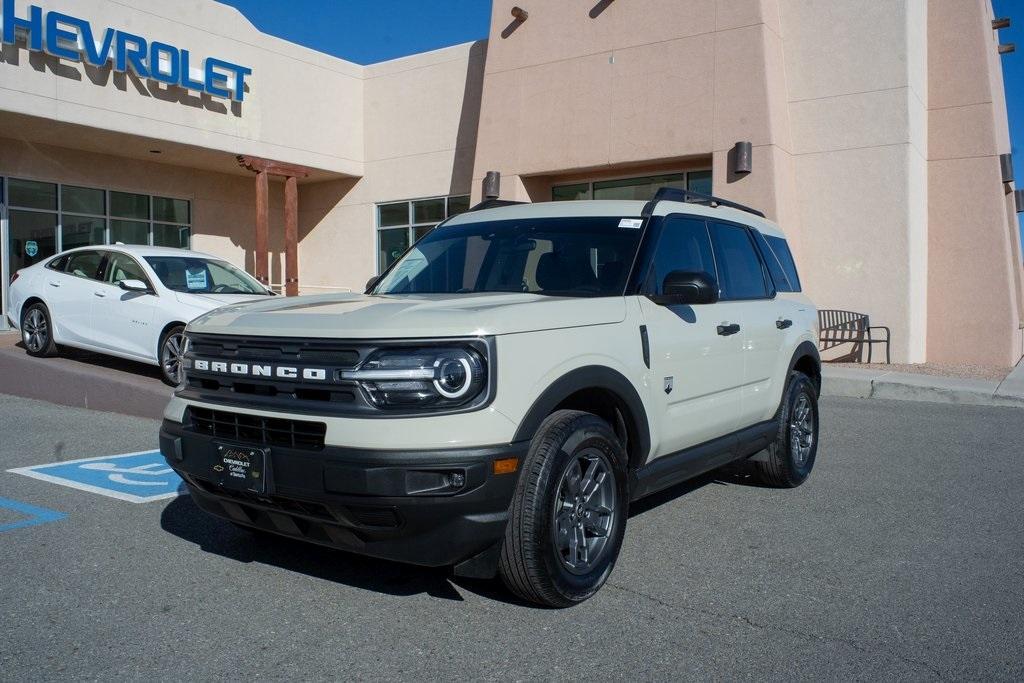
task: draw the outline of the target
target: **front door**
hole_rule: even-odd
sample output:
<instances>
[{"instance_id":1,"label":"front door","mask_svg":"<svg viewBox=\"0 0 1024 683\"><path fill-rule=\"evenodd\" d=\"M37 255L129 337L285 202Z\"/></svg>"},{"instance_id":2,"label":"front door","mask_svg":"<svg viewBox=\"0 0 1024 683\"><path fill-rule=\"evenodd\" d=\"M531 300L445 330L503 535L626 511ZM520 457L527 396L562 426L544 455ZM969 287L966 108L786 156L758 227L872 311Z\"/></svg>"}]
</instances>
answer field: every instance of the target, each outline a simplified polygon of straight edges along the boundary
<instances>
[{"instance_id":1,"label":"front door","mask_svg":"<svg viewBox=\"0 0 1024 683\"><path fill-rule=\"evenodd\" d=\"M725 435L737 429L737 416L740 410L743 373L741 336L732 332L740 324L738 308L731 303L661 306L642 295L639 300L647 330L650 353L652 384L649 388L651 400L659 415L661 441L654 450L653 457L666 455ZM679 215L671 215L662 219L651 270L645 278L643 288L645 294L659 294L666 275L673 270L702 271L716 277L716 266L707 226L703 219Z\"/></svg>"},{"instance_id":2,"label":"front door","mask_svg":"<svg viewBox=\"0 0 1024 683\"><path fill-rule=\"evenodd\" d=\"M119 252L108 252L102 282L95 283L92 311L92 326L95 331L99 345L111 351L148 360L156 360L159 330L153 328L157 296L153 293L152 284L139 263L130 255ZM130 279L140 280L150 285L150 293L122 290L119 282Z\"/></svg>"}]
</instances>

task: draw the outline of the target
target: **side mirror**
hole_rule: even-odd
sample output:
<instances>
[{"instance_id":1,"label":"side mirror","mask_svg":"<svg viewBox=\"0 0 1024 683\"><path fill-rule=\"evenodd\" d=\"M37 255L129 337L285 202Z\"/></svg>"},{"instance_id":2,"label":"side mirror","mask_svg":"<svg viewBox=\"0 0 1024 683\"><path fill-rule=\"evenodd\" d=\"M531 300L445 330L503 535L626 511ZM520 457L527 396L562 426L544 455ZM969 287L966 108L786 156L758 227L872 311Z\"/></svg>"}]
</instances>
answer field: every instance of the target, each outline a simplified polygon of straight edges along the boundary
<instances>
[{"instance_id":1,"label":"side mirror","mask_svg":"<svg viewBox=\"0 0 1024 683\"><path fill-rule=\"evenodd\" d=\"M379 276L374 276L369 279L366 284L364 292L367 293L374 288L381 278L381 276L377 275Z\"/></svg>"},{"instance_id":2,"label":"side mirror","mask_svg":"<svg viewBox=\"0 0 1024 683\"><path fill-rule=\"evenodd\" d=\"M117 284L121 289L132 292L149 292L149 286L143 281L136 279L126 279L118 282Z\"/></svg>"},{"instance_id":3,"label":"side mirror","mask_svg":"<svg viewBox=\"0 0 1024 683\"><path fill-rule=\"evenodd\" d=\"M718 284L715 278L706 272L698 271L686 271L676 270L666 275L662 288L662 294L651 297L654 302L660 305L692 305L717 303L719 297Z\"/></svg>"}]
</instances>

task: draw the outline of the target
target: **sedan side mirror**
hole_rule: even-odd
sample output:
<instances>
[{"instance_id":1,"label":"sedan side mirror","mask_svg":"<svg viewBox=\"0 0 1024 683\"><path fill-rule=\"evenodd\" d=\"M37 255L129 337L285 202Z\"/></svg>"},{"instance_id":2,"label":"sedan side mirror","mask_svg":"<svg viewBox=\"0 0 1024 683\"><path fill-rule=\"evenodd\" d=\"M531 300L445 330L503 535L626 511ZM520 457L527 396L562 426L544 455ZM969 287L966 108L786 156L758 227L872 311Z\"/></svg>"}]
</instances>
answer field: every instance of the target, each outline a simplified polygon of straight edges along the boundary
<instances>
[{"instance_id":1,"label":"sedan side mirror","mask_svg":"<svg viewBox=\"0 0 1024 683\"><path fill-rule=\"evenodd\" d=\"M714 276L702 271L686 271L679 270L671 272L665 277L662 288L662 294L651 297L654 302L660 305L692 305L717 303L719 296L718 284Z\"/></svg>"},{"instance_id":2,"label":"sedan side mirror","mask_svg":"<svg viewBox=\"0 0 1024 683\"><path fill-rule=\"evenodd\" d=\"M136 279L127 279L119 281L117 284L120 288L127 291L136 292L146 292L150 291L148 285L143 281Z\"/></svg>"}]
</instances>

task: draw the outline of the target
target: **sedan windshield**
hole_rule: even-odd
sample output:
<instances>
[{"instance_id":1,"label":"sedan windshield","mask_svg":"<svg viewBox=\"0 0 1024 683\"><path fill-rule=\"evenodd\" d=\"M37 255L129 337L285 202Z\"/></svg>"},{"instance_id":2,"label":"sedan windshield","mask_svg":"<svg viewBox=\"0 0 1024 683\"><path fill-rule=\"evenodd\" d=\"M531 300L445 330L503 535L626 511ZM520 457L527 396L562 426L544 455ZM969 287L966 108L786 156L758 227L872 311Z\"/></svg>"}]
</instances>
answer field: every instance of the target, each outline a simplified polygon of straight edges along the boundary
<instances>
[{"instance_id":1,"label":"sedan windshield","mask_svg":"<svg viewBox=\"0 0 1024 683\"><path fill-rule=\"evenodd\" d=\"M255 279L243 271L224 261L184 256L153 256L144 258L165 286L173 291L198 294L242 294L269 295L268 291Z\"/></svg>"},{"instance_id":2,"label":"sedan windshield","mask_svg":"<svg viewBox=\"0 0 1024 683\"><path fill-rule=\"evenodd\" d=\"M389 270L373 291L377 294L515 292L577 297L618 296L623 294L630 267L640 239L639 219L614 217L572 217L568 218L542 218L479 222L438 228L423 238Z\"/></svg>"}]
</instances>

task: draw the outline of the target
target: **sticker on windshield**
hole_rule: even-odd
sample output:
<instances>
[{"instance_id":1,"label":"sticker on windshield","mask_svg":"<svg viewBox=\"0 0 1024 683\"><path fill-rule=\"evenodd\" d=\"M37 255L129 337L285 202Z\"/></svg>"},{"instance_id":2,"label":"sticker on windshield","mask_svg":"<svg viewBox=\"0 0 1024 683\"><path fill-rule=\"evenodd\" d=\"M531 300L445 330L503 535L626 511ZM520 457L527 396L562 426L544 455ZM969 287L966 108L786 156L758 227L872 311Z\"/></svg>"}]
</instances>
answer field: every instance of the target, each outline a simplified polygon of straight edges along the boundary
<instances>
[{"instance_id":1,"label":"sticker on windshield","mask_svg":"<svg viewBox=\"0 0 1024 683\"><path fill-rule=\"evenodd\" d=\"M642 226L642 219L622 218L618 225L619 228L638 229Z\"/></svg>"},{"instance_id":2,"label":"sticker on windshield","mask_svg":"<svg viewBox=\"0 0 1024 683\"><path fill-rule=\"evenodd\" d=\"M207 289L207 273L205 268L199 267L197 268L190 268L186 269L186 285L189 290L203 290Z\"/></svg>"}]
</instances>

